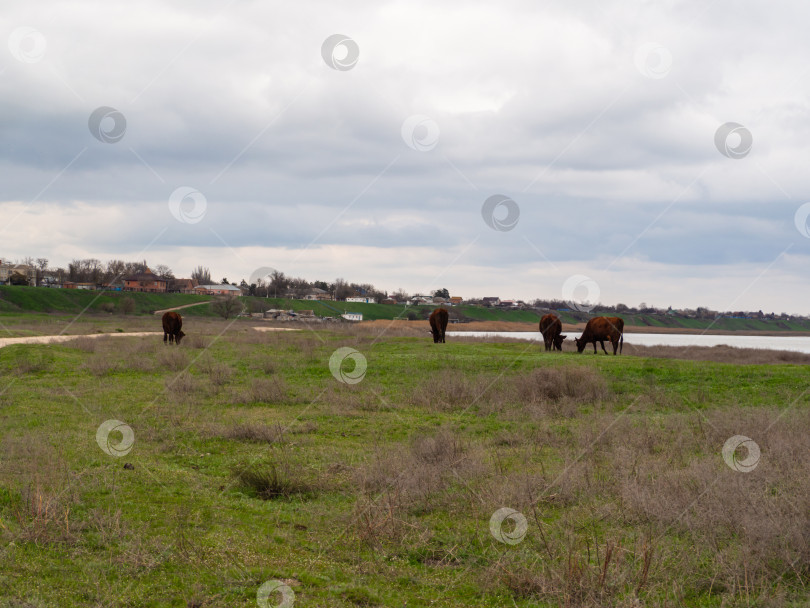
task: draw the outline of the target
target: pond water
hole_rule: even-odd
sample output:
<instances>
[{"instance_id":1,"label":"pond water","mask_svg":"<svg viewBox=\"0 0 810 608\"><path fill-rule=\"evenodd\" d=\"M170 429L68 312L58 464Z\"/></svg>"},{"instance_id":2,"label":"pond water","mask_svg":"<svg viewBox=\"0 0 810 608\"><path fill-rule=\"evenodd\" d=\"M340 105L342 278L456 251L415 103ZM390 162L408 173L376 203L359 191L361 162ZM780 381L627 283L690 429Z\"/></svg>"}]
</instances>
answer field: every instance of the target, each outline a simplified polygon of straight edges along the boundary
<instances>
[{"instance_id":1,"label":"pond water","mask_svg":"<svg viewBox=\"0 0 810 608\"><path fill-rule=\"evenodd\" d=\"M661 345L676 346L706 346L727 345L742 348L751 348L794 351L810 354L810 336L756 336L734 335L714 335L655 333L624 333L624 343L645 346ZM447 336L493 336L506 337L537 341L542 343L542 335L538 332L448 332ZM582 332L567 332L568 341L580 336Z\"/></svg>"}]
</instances>

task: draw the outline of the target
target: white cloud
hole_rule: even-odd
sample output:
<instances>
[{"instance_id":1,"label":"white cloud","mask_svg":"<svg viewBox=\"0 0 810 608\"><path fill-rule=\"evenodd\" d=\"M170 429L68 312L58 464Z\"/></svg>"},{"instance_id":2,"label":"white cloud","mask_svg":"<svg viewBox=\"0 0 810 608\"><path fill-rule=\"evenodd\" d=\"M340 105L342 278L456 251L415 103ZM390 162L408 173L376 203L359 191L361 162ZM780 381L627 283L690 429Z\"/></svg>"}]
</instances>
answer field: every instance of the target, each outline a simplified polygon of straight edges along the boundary
<instances>
[{"instance_id":1,"label":"white cloud","mask_svg":"<svg viewBox=\"0 0 810 608\"><path fill-rule=\"evenodd\" d=\"M543 6L521 0L495 6L401 1L277 6L264 3L179 2L17 3L4 8L0 36L26 25L41 31L48 45L40 62L23 63L9 52L0 60L1 166L5 187L0 199L2 257L41 256L63 265L74 257L147 257L185 274L201 262L224 276L249 275L251 264L273 266L293 275L327 279L341 276L391 289L427 290L436 275L464 295L555 296L569 274L594 274L605 302L724 306L740 292L738 306L808 312L800 263L810 252L810 244L793 227L793 213L806 199L803 161L810 132L804 61L810 44L803 29L810 11L801 2L716 4L592 2ZM514 198L521 207L520 223L512 232L496 235L480 219L481 203L498 192ZM180 225L168 213L167 198L179 185L200 189L209 203L205 218L194 226ZM89 133L86 120L98 106L113 106L127 117L127 132L118 144L102 144ZM349 71L330 70L321 59L320 44L334 32L350 36L360 45L359 63ZM737 161L722 156L714 146L715 130L729 120L743 124L754 136L751 154ZM438 144L428 151L412 150L401 140L402 121L415 114L427 115L439 128ZM646 78L636 67L636 51L649 41L662 45L672 59L663 78ZM766 269L754 287L744 290L746 280ZM474 242L449 271L445 267Z\"/></svg>"}]
</instances>

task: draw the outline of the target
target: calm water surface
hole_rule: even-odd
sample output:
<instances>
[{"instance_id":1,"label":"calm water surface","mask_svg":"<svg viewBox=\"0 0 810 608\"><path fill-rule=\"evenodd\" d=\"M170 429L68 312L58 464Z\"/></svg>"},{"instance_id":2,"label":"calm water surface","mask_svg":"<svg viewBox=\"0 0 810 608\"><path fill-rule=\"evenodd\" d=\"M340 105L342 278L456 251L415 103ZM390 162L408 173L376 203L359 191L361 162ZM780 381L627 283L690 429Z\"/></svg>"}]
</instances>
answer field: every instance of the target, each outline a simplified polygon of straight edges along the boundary
<instances>
[{"instance_id":1,"label":"calm water surface","mask_svg":"<svg viewBox=\"0 0 810 608\"><path fill-rule=\"evenodd\" d=\"M743 348L752 348L795 351L810 354L810 336L755 336L721 335L669 334L624 333L624 343L645 346L661 345L676 346L705 346L726 345ZM447 332L447 336L491 336L508 337L542 342L542 335L538 332ZM567 332L568 341L580 336L582 332Z\"/></svg>"}]
</instances>

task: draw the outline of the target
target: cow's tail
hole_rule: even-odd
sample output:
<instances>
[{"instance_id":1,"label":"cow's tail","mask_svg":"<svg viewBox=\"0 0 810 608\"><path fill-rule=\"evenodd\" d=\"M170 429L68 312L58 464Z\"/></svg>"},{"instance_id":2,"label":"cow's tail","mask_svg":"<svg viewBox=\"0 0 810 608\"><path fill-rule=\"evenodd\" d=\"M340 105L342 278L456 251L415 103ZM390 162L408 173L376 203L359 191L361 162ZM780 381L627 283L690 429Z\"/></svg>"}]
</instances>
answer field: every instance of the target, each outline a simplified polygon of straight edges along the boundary
<instances>
[{"instance_id":1,"label":"cow's tail","mask_svg":"<svg viewBox=\"0 0 810 608\"><path fill-rule=\"evenodd\" d=\"M620 346L619 351L620 355L622 353L623 343L623 331L620 335Z\"/></svg>"}]
</instances>

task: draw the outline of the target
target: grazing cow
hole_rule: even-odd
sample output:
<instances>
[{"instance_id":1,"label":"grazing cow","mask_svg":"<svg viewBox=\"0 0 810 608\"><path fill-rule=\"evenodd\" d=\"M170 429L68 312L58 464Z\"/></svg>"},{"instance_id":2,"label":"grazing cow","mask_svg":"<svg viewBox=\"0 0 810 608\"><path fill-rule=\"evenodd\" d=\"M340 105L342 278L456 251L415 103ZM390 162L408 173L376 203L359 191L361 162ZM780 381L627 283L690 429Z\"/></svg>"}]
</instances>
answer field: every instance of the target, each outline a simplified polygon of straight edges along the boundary
<instances>
[{"instance_id":1,"label":"grazing cow","mask_svg":"<svg viewBox=\"0 0 810 608\"><path fill-rule=\"evenodd\" d=\"M543 337L546 351L555 350L562 351L562 342L567 336L561 335L562 327L561 321L556 315L550 314L546 314L541 319L539 325L539 330Z\"/></svg>"},{"instance_id":2,"label":"grazing cow","mask_svg":"<svg viewBox=\"0 0 810 608\"><path fill-rule=\"evenodd\" d=\"M430 314L429 321L434 342L435 343L445 343L445 334L449 319L449 315L446 309L442 308L437 308Z\"/></svg>"},{"instance_id":3,"label":"grazing cow","mask_svg":"<svg viewBox=\"0 0 810 608\"><path fill-rule=\"evenodd\" d=\"M610 340L613 347L613 354L616 355L617 348L621 354L621 346L623 346L623 329L624 323L622 319L617 317L595 317L589 320L581 337L575 340L579 354L582 353L585 347L589 343L593 343L594 351L596 355L596 342L599 342L606 355L607 353L604 344L604 340Z\"/></svg>"},{"instance_id":4,"label":"grazing cow","mask_svg":"<svg viewBox=\"0 0 810 608\"><path fill-rule=\"evenodd\" d=\"M174 311L170 311L163 314L162 320L164 335L163 340L165 344L168 338L170 345L173 341L177 346L185 335L181 329L182 327L182 319L181 315Z\"/></svg>"}]
</instances>

